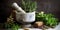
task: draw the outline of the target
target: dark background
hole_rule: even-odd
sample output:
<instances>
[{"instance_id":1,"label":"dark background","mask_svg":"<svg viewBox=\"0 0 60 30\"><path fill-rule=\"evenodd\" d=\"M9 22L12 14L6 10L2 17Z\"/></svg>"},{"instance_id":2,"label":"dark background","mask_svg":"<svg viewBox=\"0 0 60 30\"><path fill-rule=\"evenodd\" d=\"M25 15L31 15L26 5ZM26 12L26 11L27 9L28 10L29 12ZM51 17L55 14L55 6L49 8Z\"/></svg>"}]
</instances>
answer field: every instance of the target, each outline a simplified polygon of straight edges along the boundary
<instances>
[{"instance_id":1,"label":"dark background","mask_svg":"<svg viewBox=\"0 0 60 30\"><path fill-rule=\"evenodd\" d=\"M31 0L33 1L37 1L37 8L38 6L37 10L38 12L43 11L46 13L50 13L54 14L60 21L60 0ZM21 0L0 0L0 21L1 23L6 21L7 20L7 16L8 18L9 16L13 9L12 9L11 5L13 2L17 2L20 7Z\"/></svg>"}]
</instances>

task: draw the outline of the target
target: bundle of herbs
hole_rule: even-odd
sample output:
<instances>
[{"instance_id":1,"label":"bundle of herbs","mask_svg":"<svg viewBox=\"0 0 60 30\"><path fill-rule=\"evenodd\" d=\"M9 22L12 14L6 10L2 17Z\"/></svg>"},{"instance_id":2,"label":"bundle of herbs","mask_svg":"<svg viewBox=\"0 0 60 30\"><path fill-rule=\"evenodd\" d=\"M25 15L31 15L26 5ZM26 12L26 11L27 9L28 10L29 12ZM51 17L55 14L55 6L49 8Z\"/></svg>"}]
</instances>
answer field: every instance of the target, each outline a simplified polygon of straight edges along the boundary
<instances>
[{"instance_id":1,"label":"bundle of herbs","mask_svg":"<svg viewBox=\"0 0 60 30\"><path fill-rule=\"evenodd\" d=\"M49 13L51 14L46 14L43 12L39 12L41 13L36 13L36 21L43 21L45 25L51 27L55 27L58 23L58 18L56 18L53 14Z\"/></svg>"},{"instance_id":2,"label":"bundle of herbs","mask_svg":"<svg viewBox=\"0 0 60 30\"><path fill-rule=\"evenodd\" d=\"M4 28L10 30L8 29L15 30L19 30L17 29L22 27L18 24L14 22L16 21L13 21L12 15L12 13L8 19L7 17L7 22L4 23Z\"/></svg>"},{"instance_id":3,"label":"bundle of herbs","mask_svg":"<svg viewBox=\"0 0 60 30\"><path fill-rule=\"evenodd\" d=\"M30 0L22 0L21 5L22 9L26 11L27 12L32 12L36 10L37 6L37 2L35 0L34 2Z\"/></svg>"}]
</instances>

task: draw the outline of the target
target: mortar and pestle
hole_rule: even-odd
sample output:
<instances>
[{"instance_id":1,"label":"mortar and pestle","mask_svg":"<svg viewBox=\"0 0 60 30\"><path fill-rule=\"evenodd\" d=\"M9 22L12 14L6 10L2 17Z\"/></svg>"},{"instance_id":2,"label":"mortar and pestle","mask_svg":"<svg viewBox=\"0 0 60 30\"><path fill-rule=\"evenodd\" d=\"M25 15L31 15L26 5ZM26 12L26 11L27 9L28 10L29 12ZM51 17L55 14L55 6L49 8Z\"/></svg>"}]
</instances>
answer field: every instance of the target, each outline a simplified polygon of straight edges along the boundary
<instances>
[{"instance_id":1,"label":"mortar and pestle","mask_svg":"<svg viewBox=\"0 0 60 30\"><path fill-rule=\"evenodd\" d=\"M12 7L16 9L16 20L20 23L22 23L24 27L30 27L32 25L30 23L35 21L35 12L26 13L22 8L18 6L18 4L14 2L12 5Z\"/></svg>"}]
</instances>

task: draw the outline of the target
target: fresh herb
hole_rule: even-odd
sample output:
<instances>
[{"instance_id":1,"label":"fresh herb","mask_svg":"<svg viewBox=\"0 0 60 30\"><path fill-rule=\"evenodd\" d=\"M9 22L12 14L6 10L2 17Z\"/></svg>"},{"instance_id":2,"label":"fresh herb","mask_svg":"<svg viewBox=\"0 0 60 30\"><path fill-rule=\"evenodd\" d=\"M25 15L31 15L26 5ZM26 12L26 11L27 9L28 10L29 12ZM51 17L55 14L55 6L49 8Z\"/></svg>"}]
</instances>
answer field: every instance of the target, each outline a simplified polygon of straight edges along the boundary
<instances>
[{"instance_id":1,"label":"fresh herb","mask_svg":"<svg viewBox=\"0 0 60 30\"><path fill-rule=\"evenodd\" d=\"M23 9L24 10L27 12L32 12L36 10L37 6L37 5L36 1L32 2L31 0L22 0L21 5L21 6Z\"/></svg>"},{"instance_id":2,"label":"fresh herb","mask_svg":"<svg viewBox=\"0 0 60 30\"><path fill-rule=\"evenodd\" d=\"M58 19L52 14L46 14L43 12L39 12L41 13L37 13L36 16L36 20L39 21L43 21L45 25L52 27L56 26L58 23Z\"/></svg>"},{"instance_id":3,"label":"fresh herb","mask_svg":"<svg viewBox=\"0 0 60 30\"><path fill-rule=\"evenodd\" d=\"M12 15L12 13L8 19L7 17L7 22L4 23L4 28L8 29L17 30L19 30L17 29L22 27L16 23L13 23L16 21L13 21Z\"/></svg>"}]
</instances>

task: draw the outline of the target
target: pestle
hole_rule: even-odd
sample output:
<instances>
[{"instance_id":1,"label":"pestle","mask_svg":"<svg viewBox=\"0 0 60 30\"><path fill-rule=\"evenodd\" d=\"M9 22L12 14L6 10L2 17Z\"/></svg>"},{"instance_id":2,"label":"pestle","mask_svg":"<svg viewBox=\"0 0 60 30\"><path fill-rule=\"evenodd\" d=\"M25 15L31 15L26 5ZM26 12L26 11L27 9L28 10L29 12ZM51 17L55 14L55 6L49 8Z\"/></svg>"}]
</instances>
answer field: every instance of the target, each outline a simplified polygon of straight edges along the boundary
<instances>
[{"instance_id":1,"label":"pestle","mask_svg":"<svg viewBox=\"0 0 60 30\"><path fill-rule=\"evenodd\" d=\"M12 6L13 7L18 11L22 13L27 13L20 7L19 7L17 3L13 3Z\"/></svg>"}]
</instances>

